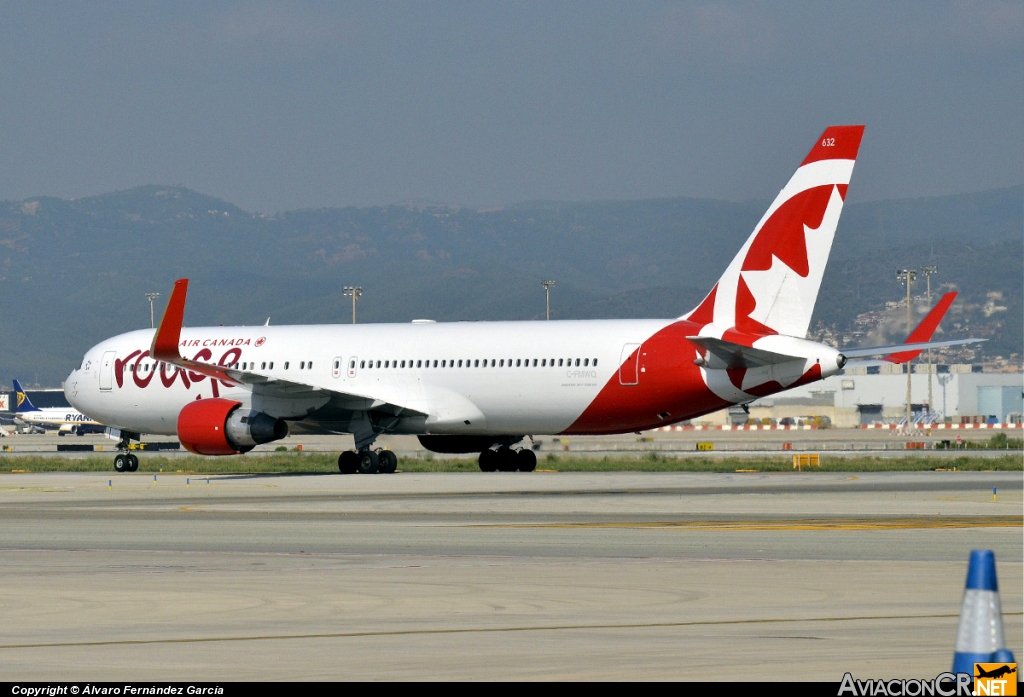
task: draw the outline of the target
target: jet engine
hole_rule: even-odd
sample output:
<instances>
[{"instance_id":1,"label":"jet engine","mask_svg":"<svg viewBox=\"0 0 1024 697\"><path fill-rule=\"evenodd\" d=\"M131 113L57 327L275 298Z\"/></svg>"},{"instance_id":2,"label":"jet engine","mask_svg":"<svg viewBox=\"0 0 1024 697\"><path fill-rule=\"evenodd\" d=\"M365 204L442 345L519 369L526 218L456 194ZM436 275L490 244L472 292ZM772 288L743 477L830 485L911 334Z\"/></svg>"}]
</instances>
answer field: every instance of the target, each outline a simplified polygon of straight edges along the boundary
<instances>
[{"instance_id":1,"label":"jet engine","mask_svg":"<svg viewBox=\"0 0 1024 697\"><path fill-rule=\"evenodd\" d=\"M284 420L273 417L265 413L242 408L241 402L220 398L213 398L194 401L185 406L178 415L177 431L180 442L190 452L202 455L233 455L247 452L257 445L281 439L288 435L288 425Z\"/></svg>"}]
</instances>

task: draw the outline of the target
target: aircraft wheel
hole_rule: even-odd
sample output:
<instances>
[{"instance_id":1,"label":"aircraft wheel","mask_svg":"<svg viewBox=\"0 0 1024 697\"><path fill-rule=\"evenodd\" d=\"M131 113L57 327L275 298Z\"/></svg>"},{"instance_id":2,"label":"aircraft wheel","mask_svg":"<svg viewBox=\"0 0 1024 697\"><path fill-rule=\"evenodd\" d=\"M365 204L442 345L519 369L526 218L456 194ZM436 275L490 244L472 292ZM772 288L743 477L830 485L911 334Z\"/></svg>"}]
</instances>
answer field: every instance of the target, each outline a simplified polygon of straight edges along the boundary
<instances>
[{"instance_id":1,"label":"aircraft wheel","mask_svg":"<svg viewBox=\"0 0 1024 697\"><path fill-rule=\"evenodd\" d=\"M482 472L493 472L498 470L498 454L495 450L487 449L482 451L479 457L479 466Z\"/></svg>"},{"instance_id":2,"label":"aircraft wheel","mask_svg":"<svg viewBox=\"0 0 1024 697\"><path fill-rule=\"evenodd\" d=\"M128 454L127 456L128 462L127 471L134 472L138 470L139 464L139 459L133 454Z\"/></svg>"},{"instance_id":3,"label":"aircraft wheel","mask_svg":"<svg viewBox=\"0 0 1024 697\"><path fill-rule=\"evenodd\" d=\"M377 453L372 451L367 450L359 453L358 472L361 474L374 474L379 471L380 463L380 459Z\"/></svg>"},{"instance_id":4,"label":"aircraft wheel","mask_svg":"<svg viewBox=\"0 0 1024 697\"><path fill-rule=\"evenodd\" d=\"M382 450L378 453L379 463L379 473L388 474L394 473L397 470L398 460L397 456L390 450Z\"/></svg>"},{"instance_id":5,"label":"aircraft wheel","mask_svg":"<svg viewBox=\"0 0 1024 697\"><path fill-rule=\"evenodd\" d=\"M79 427L75 429L75 435L80 436L84 436L85 434L84 430L80 427Z\"/></svg>"},{"instance_id":6,"label":"aircraft wheel","mask_svg":"<svg viewBox=\"0 0 1024 697\"><path fill-rule=\"evenodd\" d=\"M502 472L512 472L516 471L518 464L518 460L516 452L506 447L502 447L497 451L498 459L498 470Z\"/></svg>"},{"instance_id":7,"label":"aircraft wheel","mask_svg":"<svg viewBox=\"0 0 1024 697\"><path fill-rule=\"evenodd\" d=\"M518 470L522 472L532 472L536 469L537 461L536 455L531 449L520 449L516 455Z\"/></svg>"},{"instance_id":8,"label":"aircraft wheel","mask_svg":"<svg viewBox=\"0 0 1024 697\"><path fill-rule=\"evenodd\" d=\"M120 473L127 471L129 463L127 456L123 454L117 454L114 459L114 470Z\"/></svg>"},{"instance_id":9,"label":"aircraft wheel","mask_svg":"<svg viewBox=\"0 0 1024 697\"><path fill-rule=\"evenodd\" d=\"M341 474L356 474L359 470L359 455L353 451L344 451L339 455L338 462L339 470Z\"/></svg>"}]
</instances>

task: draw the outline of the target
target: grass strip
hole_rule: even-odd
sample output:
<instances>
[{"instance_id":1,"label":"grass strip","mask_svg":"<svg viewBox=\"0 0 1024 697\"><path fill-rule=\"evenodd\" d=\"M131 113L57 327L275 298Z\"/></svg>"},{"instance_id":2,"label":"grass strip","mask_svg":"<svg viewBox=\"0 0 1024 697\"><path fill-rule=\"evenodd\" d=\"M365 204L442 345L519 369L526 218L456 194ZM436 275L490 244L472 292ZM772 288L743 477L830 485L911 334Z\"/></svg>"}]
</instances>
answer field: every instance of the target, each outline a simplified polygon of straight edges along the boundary
<instances>
[{"instance_id":1,"label":"grass strip","mask_svg":"<svg viewBox=\"0 0 1024 697\"><path fill-rule=\"evenodd\" d=\"M736 457L676 457L648 453L637 456L586 457L554 454L540 455L537 470L567 472L793 472L792 456ZM195 456L175 457L141 454L138 475L162 472L168 474L299 473L337 473L337 456L324 453L288 453L214 458ZM848 457L821 455L820 466L803 471L850 472L951 470L955 461L957 471L1024 471L1024 455L1012 452L1001 457L935 457L923 454L900 457ZM71 458L29 455L7 455L0 458L0 473L39 472L113 472L110 455L89 455ZM398 464L400 472L480 472L475 459L424 458L403 457Z\"/></svg>"}]
</instances>

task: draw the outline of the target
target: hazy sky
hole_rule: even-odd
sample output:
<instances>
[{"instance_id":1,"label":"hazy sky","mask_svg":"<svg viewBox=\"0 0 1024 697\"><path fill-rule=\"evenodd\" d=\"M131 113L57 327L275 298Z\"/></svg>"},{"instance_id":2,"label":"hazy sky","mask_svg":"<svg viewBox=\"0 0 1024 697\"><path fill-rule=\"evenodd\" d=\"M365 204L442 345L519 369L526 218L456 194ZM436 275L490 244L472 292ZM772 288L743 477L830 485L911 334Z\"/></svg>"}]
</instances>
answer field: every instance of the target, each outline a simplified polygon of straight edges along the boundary
<instances>
[{"instance_id":1,"label":"hazy sky","mask_svg":"<svg viewBox=\"0 0 1024 697\"><path fill-rule=\"evenodd\" d=\"M578 200L697 196L736 200L773 197L827 124L866 123L867 129L850 195L855 200L966 192L1024 182L1024 2L807 2L490 2L242 3L218 2L45 3L37 0L0 5L0 199L47 195L78 197L146 184L182 184L257 211L388 203L412 198L481 205L540 199Z\"/></svg>"}]
</instances>

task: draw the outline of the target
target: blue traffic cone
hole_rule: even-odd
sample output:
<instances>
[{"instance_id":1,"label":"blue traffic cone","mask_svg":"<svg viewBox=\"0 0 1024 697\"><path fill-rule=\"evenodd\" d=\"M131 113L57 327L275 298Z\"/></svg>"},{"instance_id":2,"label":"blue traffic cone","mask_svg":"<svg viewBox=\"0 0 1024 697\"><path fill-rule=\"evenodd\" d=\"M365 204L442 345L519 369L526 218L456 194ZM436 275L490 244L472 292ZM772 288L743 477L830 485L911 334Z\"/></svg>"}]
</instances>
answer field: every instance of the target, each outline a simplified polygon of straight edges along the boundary
<instances>
[{"instance_id":1,"label":"blue traffic cone","mask_svg":"<svg viewBox=\"0 0 1024 697\"><path fill-rule=\"evenodd\" d=\"M973 550L970 558L953 662L953 672L974 675L974 663L1014 662L1013 654L1006 648L994 554L991 550Z\"/></svg>"}]
</instances>

